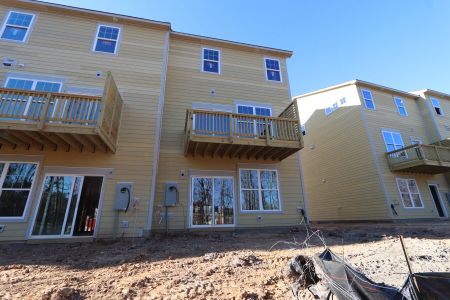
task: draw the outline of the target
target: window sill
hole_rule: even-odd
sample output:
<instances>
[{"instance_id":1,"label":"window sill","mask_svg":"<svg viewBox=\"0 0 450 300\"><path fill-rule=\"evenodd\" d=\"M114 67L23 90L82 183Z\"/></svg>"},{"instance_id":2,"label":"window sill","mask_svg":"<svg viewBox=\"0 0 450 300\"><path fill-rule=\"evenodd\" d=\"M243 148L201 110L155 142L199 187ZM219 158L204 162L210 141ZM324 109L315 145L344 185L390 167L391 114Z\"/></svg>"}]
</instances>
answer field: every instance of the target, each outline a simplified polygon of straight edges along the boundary
<instances>
[{"instance_id":1,"label":"window sill","mask_svg":"<svg viewBox=\"0 0 450 300\"><path fill-rule=\"evenodd\" d=\"M26 221L25 217L0 217L0 223L25 223Z\"/></svg>"},{"instance_id":2,"label":"window sill","mask_svg":"<svg viewBox=\"0 0 450 300\"><path fill-rule=\"evenodd\" d=\"M249 214L249 215L256 214L284 214L284 211L282 210L248 210L240 210L240 214L244 214L242 215Z\"/></svg>"}]
</instances>

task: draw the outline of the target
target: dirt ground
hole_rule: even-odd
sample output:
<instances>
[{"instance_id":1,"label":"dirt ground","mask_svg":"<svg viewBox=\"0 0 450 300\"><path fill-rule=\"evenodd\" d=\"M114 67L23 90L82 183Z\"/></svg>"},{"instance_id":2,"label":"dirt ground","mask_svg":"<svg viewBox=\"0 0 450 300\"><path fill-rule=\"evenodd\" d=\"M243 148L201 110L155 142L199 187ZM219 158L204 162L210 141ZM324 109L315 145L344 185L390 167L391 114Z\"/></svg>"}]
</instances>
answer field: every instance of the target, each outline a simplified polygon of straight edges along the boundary
<instances>
[{"instance_id":1,"label":"dirt ground","mask_svg":"<svg viewBox=\"0 0 450 300\"><path fill-rule=\"evenodd\" d=\"M23 244L0 244L0 299L218 299L292 299L291 281L286 274L286 265L293 256L300 254L311 256L324 250L324 246L318 238L310 239L308 249L299 244L305 240L304 231L285 230L263 233L254 231L229 233L181 234L174 236L158 236L148 239L109 241L98 241L94 243L37 245ZM450 272L450 223L437 224L373 226L343 228L321 227L324 240L329 247L363 272L371 279L398 287L402 285L407 275L407 268L397 234L404 235L414 271ZM303 299L313 299L305 290ZM278 241L290 242L279 244L269 250Z\"/></svg>"}]
</instances>

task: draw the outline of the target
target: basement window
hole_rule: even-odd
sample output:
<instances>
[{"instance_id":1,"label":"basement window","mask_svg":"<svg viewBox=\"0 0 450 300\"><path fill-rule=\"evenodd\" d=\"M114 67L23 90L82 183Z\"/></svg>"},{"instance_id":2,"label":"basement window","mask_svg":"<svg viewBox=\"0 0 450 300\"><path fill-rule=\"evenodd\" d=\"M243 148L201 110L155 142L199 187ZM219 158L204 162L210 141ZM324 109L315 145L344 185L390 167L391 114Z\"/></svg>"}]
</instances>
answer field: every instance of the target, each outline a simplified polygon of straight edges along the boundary
<instances>
[{"instance_id":1,"label":"basement window","mask_svg":"<svg viewBox=\"0 0 450 300\"><path fill-rule=\"evenodd\" d=\"M432 105L434 108L437 115L443 115L443 113L440 102L438 99L434 98L430 98L431 100Z\"/></svg>"},{"instance_id":2,"label":"basement window","mask_svg":"<svg viewBox=\"0 0 450 300\"><path fill-rule=\"evenodd\" d=\"M397 178L396 181L397 181L397 185L400 195L402 199L403 205L406 208L424 208L423 204L419 190L415 179L409 179Z\"/></svg>"},{"instance_id":3,"label":"basement window","mask_svg":"<svg viewBox=\"0 0 450 300\"><path fill-rule=\"evenodd\" d=\"M281 211L279 194L278 171L269 169L239 169L240 181L240 189L241 211L245 212L260 211Z\"/></svg>"},{"instance_id":4,"label":"basement window","mask_svg":"<svg viewBox=\"0 0 450 300\"><path fill-rule=\"evenodd\" d=\"M213 49L203 48L202 52L202 62L203 60L202 66L202 70L203 72L214 73L220 74L220 51L218 50Z\"/></svg>"},{"instance_id":5,"label":"basement window","mask_svg":"<svg viewBox=\"0 0 450 300\"><path fill-rule=\"evenodd\" d=\"M394 102L397 107L398 113L402 116L406 116L408 115L405 107L403 99L402 99L398 97L394 97Z\"/></svg>"},{"instance_id":6,"label":"basement window","mask_svg":"<svg viewBox=\"0 0 450 300\"><path fill-rule=\"evenodd\" d=\"M0 162L0 193L0 218L23 218L24 216L25 209L29 200L35 177L37 167L36 163L1 162Z\"/></svg>"},{"instance_id":7,"label":"basement window","mask_svg":"<svg viewBox=\"0 0 450 300\"><path fill-rule=\"evenodd\" d=\"M31 14L18 12L14 11L10 11L2 28L1 39L10 40L14 41L25 42L28 36L35 17L35 15Z\"/></svg>"},{"instance_id":8,"label":"basement window","mask_svg":"<svg viewBox=\"0 0 450 300\"><path fill-rule=\"evenodd\" d=\"M266 79L270 81L275 81L280 82L282 81L281 77L280 60L276 59L265 58L265 59Z\"/></svg>"},{"instance_id":9,"label":"basement window","mask_svg":"<svg viewBox=\"0 0 450 300\"><path fill-rule=\"evenodd\" d=\"M98 52L116 54L117 52L120 35L120 28L116 27L109 26L103 25L98 25L97 31L93 51Z\"/></svg>"}]
</instances>

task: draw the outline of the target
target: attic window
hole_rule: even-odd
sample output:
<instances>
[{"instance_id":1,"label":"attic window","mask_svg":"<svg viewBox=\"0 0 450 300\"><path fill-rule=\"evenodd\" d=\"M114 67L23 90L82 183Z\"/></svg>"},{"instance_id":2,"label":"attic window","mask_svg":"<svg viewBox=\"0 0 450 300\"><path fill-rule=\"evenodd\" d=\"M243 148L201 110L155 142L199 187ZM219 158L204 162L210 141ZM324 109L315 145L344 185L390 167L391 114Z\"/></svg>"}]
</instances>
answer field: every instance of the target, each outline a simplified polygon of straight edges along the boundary
<instances>
[{"instance_id":1,"label":"attic window","mask_svg":"<svg viewBox=\"0 0 450 300\"><path fill-rule=\"evenodd\" d=\"M443 112L441 107L440 102L438 99L434 98L430 98L431 100L432 105L434 108L437 115L443 115Z\"/></svg>"},{"instance_id":2,"label":"attic window","mask_svg":"<svg viewBox=\"0 0 450 300\"><path fill-rule=\"evenodd\" d=\"M98 52L116 54L117 52L120 34L120 28L103 25L99 25L98 27L93 50L94 52Z\"/></svg>"},{"instance_id":3,"label":"attic window","mask_svg":"<svg viewBox=\"0 0 450 300\"><path fill-rule=\"evenodd\" d=\"M28 36L33 22L36 15L30 14L22 13L14 11L10 11L2 28L1 39L14 41L25 42Z\"/></svg>"}]
</instances>

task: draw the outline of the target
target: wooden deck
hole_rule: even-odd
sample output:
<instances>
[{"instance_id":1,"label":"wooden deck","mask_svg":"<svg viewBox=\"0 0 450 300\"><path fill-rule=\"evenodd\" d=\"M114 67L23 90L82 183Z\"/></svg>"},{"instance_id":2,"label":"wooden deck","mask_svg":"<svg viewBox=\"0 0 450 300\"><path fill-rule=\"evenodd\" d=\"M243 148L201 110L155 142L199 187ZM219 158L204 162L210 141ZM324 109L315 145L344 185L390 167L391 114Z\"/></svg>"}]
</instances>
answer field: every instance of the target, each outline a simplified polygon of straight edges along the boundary
<instances>
[{"instance_id":1,"label":"wooden deck","mask_svg":"<svg viewBox=\"0 0 450 300\"><path fill-rule=\"evenodd\" d=\"M61 147L67 150L90 151L110 151L114 153L117 147L117 142L123 103L111 73L107 75L103 96L90 96L74 94L56 93L50 93L35 91L0 88L0 146L10 146L14 148L21 146L26 148L37 147L41 149L49 147L55 150Z\"/></svg>"},{"instance_id":2,"label":"wooden deck","mask_svg":"<svg viewBox=\"0 0 450 300\"><path fill-rule=\"evenodd\" d=\"M412 145L407 147L386 153L386 157L391 171L396 171L414 173L437 174L448 172L450 171L450 148L436 145Z\"/></svg>"},{"instance_id":3,"label":"wooden deck","mask_svg":"<svg viewBox=\"0 0 450 300\"><path fill-rule=\"evenodd\" d=\"M279 117L267 117L223 112L188 109L186 114L185 135L185 155L196 157L221 157L270 160L277 160L281 161L301 149L303 145L299 119Z\"/></svg>"}]
</instances>

